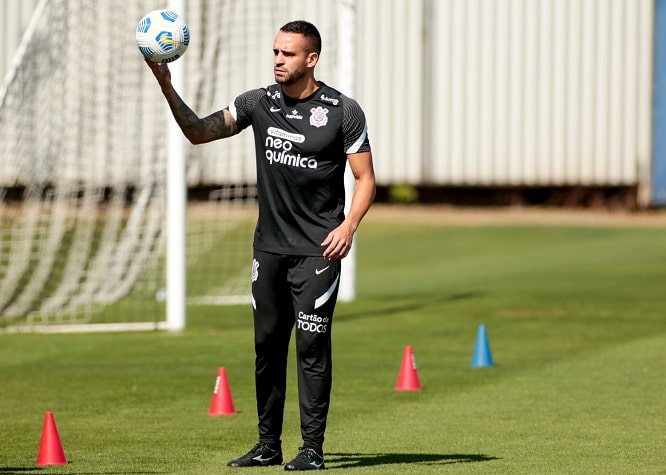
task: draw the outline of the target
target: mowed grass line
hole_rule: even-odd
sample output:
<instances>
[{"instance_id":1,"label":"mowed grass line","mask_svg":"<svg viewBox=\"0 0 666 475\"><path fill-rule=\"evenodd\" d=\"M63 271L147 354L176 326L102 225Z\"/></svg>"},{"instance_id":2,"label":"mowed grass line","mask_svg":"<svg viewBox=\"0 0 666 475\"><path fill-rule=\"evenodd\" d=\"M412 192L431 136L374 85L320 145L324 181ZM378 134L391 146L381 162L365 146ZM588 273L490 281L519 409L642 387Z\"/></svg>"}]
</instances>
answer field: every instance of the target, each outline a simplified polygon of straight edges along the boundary
<instances>
[{"instance_id":1,"label":"mowed grass line","mask_svg":"<svg viewBox=\"0 0 666 475\"><path fill-rule=\"evenodd\" d=\"M333 398L326 447L328 468L361 474L426 473L664 473L666 366L666 253L663 229L544 226L492 226L400 225L368 221L359 235L358 299L339 306L333 327L335 365ZM0 335L0 473L240 473L225 467L227 461L248 449L256 441L251 313L247 307L192 307L188 308L188 329L181 336L164 333L83 335ZM44 412L53 410L70 465L63 467L35 468ZM207 416L217 367L226 367L238 415L223 417ZM394 388L405 344L413 346L423 391L412 393L396 392ZM293 456L299 444L298 413L294 374L291 370L283 440L286 458ZM493 368L469 367L478 324L485 322L495 363ZM246 473L282 473L282 467L242 470Z\"/></svg>"}]
</instances>

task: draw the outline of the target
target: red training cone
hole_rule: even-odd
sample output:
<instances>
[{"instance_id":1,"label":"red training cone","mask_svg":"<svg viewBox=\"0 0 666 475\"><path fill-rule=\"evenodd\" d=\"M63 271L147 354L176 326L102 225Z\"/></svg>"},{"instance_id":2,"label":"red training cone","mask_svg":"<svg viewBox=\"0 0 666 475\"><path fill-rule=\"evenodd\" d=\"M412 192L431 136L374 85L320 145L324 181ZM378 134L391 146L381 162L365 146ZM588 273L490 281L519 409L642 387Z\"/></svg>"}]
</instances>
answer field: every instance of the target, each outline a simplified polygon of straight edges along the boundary
<instances>
[{"instance_id":1,"label":"red training cone","mask_svg":"<svg viewBox=\"0 0 666 475\"><path fill-rule=\"evenodd\" d=\"M209 412L209 415L213 416L222 415L232 415L236 413L227 377L225 368L221 367L219 368Z\"/></svg>"},{"instance_id":2,"label":"red training cone","mask_svg":"<svg viewBox=\"0 0 666 475\"><path fill-rule=\"evenodd\" d=\"M412 347L408 345L405 348L400 371L395 389L399 391L417 391L422 389L420 384L413 352Z\"/></svg>"},{"instance_id":3,"label":"red training cone","mask_svg":"<svg viewBox=\"0 0 666 475\"><path fill-rule=\"evenodd\" d=\"M37 463L38 466L51 465L67 465L67 462L55 422L52 412L47 412L44 421Z\"/></svg>"}]
</instances>

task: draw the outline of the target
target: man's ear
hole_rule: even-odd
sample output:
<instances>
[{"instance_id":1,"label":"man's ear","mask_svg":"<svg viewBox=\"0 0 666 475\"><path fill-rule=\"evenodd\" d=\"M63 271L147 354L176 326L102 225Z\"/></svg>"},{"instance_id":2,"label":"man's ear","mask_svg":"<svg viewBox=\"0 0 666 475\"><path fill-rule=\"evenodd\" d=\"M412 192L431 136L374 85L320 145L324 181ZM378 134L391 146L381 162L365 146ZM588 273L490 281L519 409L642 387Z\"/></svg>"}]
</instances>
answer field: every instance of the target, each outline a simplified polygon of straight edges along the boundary
<instances>
[{"instance_id":1,"label":"man's ear","mask_svg":"<svg viewBox=\"0 0 666 475\"><path fill-rule=\"evenodd\" d=\"M307 67L313 68L317 65L319 55L315 52L309 52L307 56L307 61L306 63Z\"/></svg>"}]
</instances>

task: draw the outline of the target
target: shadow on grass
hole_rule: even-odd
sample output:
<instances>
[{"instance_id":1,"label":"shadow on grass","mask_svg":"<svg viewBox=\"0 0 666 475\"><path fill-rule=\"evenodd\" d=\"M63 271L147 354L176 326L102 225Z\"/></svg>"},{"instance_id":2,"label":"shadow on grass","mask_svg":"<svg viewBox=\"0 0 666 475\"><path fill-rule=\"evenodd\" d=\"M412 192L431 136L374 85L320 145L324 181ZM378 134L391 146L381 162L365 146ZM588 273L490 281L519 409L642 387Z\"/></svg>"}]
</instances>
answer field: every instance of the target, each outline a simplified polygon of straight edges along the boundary
<instances>
[{"instance_id":1,"label":"shadow on grass","mask_svg":"<svg viewBox=\"0 0 666 475\"><path fill-rule=\"evenodd\" d=\"M17 474L28 473L34 471L38 471L42 469L38 467L0 467L0 473L3 474Z\"/></svg>"},{"instance_id":2,"label":"shadow on grass","mask_svg":"<svg viewBox=\"0 0 666 475\"><path fill-rule=\"evenodd\" d=\"M74 472L67 470L66 472L62 471L52 472L55 473L66 473L69 475L81 475L94 473L96 475L151 475L165 473L169 472L143 471L137 471L91 472L88 471L84 472ZM48 466L34 467L4 467L0 466L0 474L4 475L9 474L17 475L31 473L50 473L43 471L49 468ZM63 466L57 466L61 471ZM68 464L68 468L72 466Z\"/></svg>"},{"instance_id":3,"label":"shadow on grass","mask_svg":"<svg viewBox=\"0 0 666 475\"><path fill-rule=\"evenodd\" d=\"M344 309L339 309L335 315L340 315L339 321L352 321L360 318L379 317L408 312L413 312L421 310L446 303L482 298L488 294L482 291L470 291L438 296L397 297L393 298L387 296L372 310L365 309L361 311L346 313ZM400 303L391 302L393 299Z\"/></svg>"},{"instance_id":4,"label":"shadow on grass","mask_svg":"<svg viewBox=\"0 0 666 475\"><path fill-rule=\"evenodd\" d=\"M364 467L385 465L406 464L440 465L451 464L485 462L499 459L498 458L481 454L418 454L398 453L376 454L334 453L326 455L327 468L343 468Z\"/></svg>"}]
</instances>

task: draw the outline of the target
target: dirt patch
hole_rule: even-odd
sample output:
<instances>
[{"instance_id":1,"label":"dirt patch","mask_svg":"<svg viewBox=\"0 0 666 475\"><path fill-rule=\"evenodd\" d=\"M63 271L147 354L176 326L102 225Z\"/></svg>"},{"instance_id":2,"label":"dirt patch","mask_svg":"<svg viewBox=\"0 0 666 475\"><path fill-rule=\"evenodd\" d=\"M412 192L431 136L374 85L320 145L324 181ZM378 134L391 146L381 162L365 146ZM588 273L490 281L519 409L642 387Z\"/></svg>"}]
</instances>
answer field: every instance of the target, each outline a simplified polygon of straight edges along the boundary
<instances>
[{"instance_id":1,"label":"dirt patch","mask_svg":"<svg viewBox=\"0 0 666 475\"><path fill-rule=\"evenodd\" d=\"M369 211L365 219L367 221L462 226L520 224L531 225L535 224L550 225L599 226L624 227L628 226L666 228L666 210L642 211L614 211L602 210L527 206L495 207L462 207L447 205L394 205L375 203ZM221 206L215 203L190 203L187 210L189 219L256 219L257 210L255 205L237 206Z\"/></svg>"},{"instance_id":2,"label":"dirt patch","mask_svg":"<svg viewBox=\"0 0 666 475\"><path fill-rule=\"evenodd\" d=\"M433 205L396 205L374 204L366 216L367 221L406 223L431 223L435 225L470 225L536 224L551 225L596 226L626 227L626 226L666 228L666 210L632 212L626 211L610 211L529 207L508 207L488 208L480 207L476 208Z\"/></svg>"}]
</instances>

